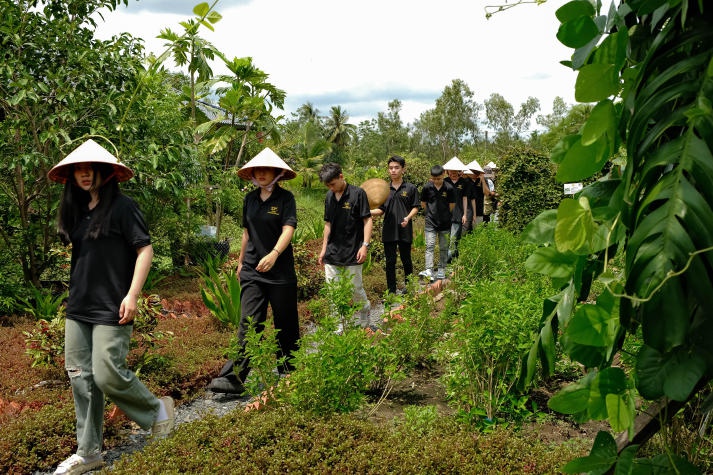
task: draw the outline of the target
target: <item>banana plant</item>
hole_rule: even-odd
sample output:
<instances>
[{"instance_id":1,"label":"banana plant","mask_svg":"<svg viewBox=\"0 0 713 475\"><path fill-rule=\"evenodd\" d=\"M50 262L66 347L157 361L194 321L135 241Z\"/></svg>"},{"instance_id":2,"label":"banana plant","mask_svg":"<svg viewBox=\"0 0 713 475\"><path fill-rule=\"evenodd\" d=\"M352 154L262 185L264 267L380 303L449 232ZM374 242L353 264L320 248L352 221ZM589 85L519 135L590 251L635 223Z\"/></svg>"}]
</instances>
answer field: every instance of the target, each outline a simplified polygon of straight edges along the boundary
<instances>
[{"instance_id":1,"label":"banana plant","mask_svg":"<svg viewBox=\"0 0 713 475\"><path fill-rule=\"evenodd\" d=\"M634 437L635 396L651 400L664 399L685 403L710 382L713 371L713 351L710 344L713 321L713 6L701 0L634 0L613 3L603 15L601 1L575 0L565 4L555 12L560 22L557 38L575 51L564 64L576 70L575 97L579 102L594 103L591 115L579 132L564 138L552 152L552 160L558 164L557 179L563 183L579 181L607 169L609 174L560 204L558 209L544 212L528 225L523 234L526 241L541 245L527 260L528 269L550 276L559 291L544 302L540 333L524 361L523 384L532 383L539 366L546 376L552 375L559 350L588 369L584 377L553 396L550 406L579 420L608 419L614 431L628 431L629 441ZM627 338L640 331L643 338L632 375L614 363ZM598 280L605 289L594 302L588 298L591 285ZM612 269L611 261L618 253L624 257L624 269ZM626 164L617 164L610 160L621 148L625 150Z\"/></svg>"}]
</instances>

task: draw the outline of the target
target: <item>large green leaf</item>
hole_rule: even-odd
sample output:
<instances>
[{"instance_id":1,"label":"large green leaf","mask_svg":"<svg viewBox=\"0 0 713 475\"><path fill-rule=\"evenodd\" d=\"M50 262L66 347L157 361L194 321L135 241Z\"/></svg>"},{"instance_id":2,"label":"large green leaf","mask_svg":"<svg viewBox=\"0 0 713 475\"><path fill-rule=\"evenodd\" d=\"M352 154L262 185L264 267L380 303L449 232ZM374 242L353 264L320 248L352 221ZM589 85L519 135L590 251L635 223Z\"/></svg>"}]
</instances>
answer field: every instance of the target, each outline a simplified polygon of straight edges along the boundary
<instances>
[{"instance_id":1,"label":"large green leaf","mask_svg":"<svg viewBox=\"0 0 713 475\"><path fill-rule=\"evenodd\" d=\"M554 243L554 231L557 218L557 210L548 210L541 213L526 226L522 232L521 238L524 242L528 243L541 245Z\"/></svg>"},{"instance_id":2,"label":"large green leaf","mask_svg":"<svg viewBox=\"0 0 713 475\"><path fill-rule=\"evenodd\" d=\"M567 463L563 469L563 473L586 473L592 475L602 475L608 472L617 460L617 445L612 435L604 431L600 431L597 435L589 455L584 457L577 458Z\"/></svg>"},{"instance_id":3,"label":"large green leaf","mask_svg":"<svg viewBox=\"0 0 713 475\"><path fill-rule=\"evenodd\" d=\"M554 395L548 401L548 405L551 409L564 414L576 414L587 410L589 406L590 394L591 390L590 386L592 377L586 377L579 381L566 386Z\"/></svg>"},{"instance_id":4,"label":"large green leaf","mask_svg":"<svg viewBox=\"0 0 713 475\"><path fill-rule=\"evenodd\" d=\"M584 345L600 347L608 347L613 345L618 325L618 321L617 317L598 305L586 304L579 307L571 319L565 331L568 337L572 342Z\"/></svg>"},{"instance_id":5,"label":"large green leaf","mask_svg":"<svg viewBox=\"0 0 713 475\"><path fill-rule=\"evenodd\" d=\"M580 102L597 102L605 99L618 93L621 86L619 80L618 71L615 65L611 64L592 63L581 68L575 82L575 99Z\"/></svg>"},{"instance_id":6,"label":"large green leaf","mask_svg":"<svg viewBox=\"0 0 713 475\"><path fill-rule=\"evenodd\" d=\"M593 108L589 118L582 128L582 145L587 146L592 144L603 137L610 141L612 150L615 142L617 119L613 102L609 99L602 100Z\"/></svg>"},{"instance_id":7,"label":"large green leaf","mask_svg":"<svg viewBox=\"0 0 713 475\"><path fill-rule=\"evenodd\" d=\"M610 141L603 137L601 137L589 145L584 145L580 140L572 144L565 155L557 170L556 179L560 182L566 183L580 181L600 171L609 158L610 148Z\"/></svg>"},{"instance_id":8,"label":"large green leaf","mask_svg":"<svg viewBox=\"0 0 713 475\"><path fill-rule=\"evenodd\" d=\"M556 10L555 14L558 20L562 23L573 20L582 16L593 16L596 12L592 3L588 0L574 0L565 4Z\"/></svg>"},{"instance_id":9,"label":"large green leaf","mask_svg":"<svg viewBox=\"0 0 713 475\"><path fill-rule=\"evenodd\" d=\"M561 252L573 252L577 254L587 254L591 253L593 248L592 243L595 231L597 226L593 219L588 199L581 196L578 200L570 199L565 199L561 201L557 211L557 218L554 236L557 249Z\"/></svg>"},{"instance_id":10,"label":"large green leaf","mask_svg":"<svg viewBox=\"0 0 713 475\"><path fill-rule=\"evenodd\" d=\"M700 354L691 352L684 348L680 347L670 352L664 354L645 344L640 351L637 361L637 374L639 379L637 387L641 395L649 399L656 399L664 395L674 400L683 401L687 400L693 390L705 373L707 368L705 360Z\"/></svg>"},{"instance_id":11,"label":"large green leaf","mask_svg":"<svg viewBox=\"0 0 713 475\"><path fill-rule=\"evenodd\" d=\"M592 18L588 16L578 16L561 24L557 33L558 40L566 46L574 48L578 48L587 44L599 34L599 30L596 24Z\"/></svg>"},{"instance_id":12,"label":"large green leaf","mask_svg":"<svg viewBox=\"0 0 713 475\"><path fill-rule=\"evenodd\" d=\"M552 247L544 247L536 250L526 261L526 268L531 271L547 275L554 278L569 278L574 272L577 256L571 253L562 253Z\"/></svg>"}]
</instances>

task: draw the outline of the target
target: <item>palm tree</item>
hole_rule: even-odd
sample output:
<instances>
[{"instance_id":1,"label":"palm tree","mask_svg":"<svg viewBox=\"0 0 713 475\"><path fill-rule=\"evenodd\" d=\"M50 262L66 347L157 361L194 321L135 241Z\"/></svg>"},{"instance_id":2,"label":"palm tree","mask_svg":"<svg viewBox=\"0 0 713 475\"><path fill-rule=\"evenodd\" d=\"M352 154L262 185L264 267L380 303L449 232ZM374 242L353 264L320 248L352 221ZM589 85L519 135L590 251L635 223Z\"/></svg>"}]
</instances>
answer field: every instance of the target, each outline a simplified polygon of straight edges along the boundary
<instances>
[{"instance_id":1,"label":"palm tree","mask_svg":"<svg viewBox=\"0 0 713 475\"><path fill-rule=\"evenodd\" d=\"M333 106L330 111L330 115L326 118L326 134L327 140L333 144L333 150L332 159L338 162L342 162L342 158L346 148L355 139L357 129L355 125L348 123L349 117L345 110L338 106Z\"/></svg>"}]
</instances>

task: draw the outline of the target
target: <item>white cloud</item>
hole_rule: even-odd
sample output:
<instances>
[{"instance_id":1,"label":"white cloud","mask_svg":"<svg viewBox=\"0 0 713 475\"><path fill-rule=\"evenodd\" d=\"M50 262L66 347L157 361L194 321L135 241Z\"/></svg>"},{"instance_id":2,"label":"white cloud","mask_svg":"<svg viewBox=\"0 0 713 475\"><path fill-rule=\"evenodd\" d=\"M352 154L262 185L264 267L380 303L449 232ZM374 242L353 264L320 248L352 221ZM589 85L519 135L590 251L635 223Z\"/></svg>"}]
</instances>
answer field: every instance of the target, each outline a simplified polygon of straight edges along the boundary
<instances>
[{"instance_id":1,"label":"white cloud","mask_svg":"<svg viewBox=\"0 0 713 475\"><path fill-rule=\"evenodd\" d=\"M472 0L361 0L357 2L336 2L332 0L222 0L216 8L224 17L215 27L215 33L204 29L201 35L230 57L251 56L258 67L270 74L270 81L287 92L286 115L309 100L325 114L331 106L341 105L350 115L354 124L387 110L387 102L396 98L403 102L402 119L411 123L424 111L434 107L435 100L453 79L463 79L475 93L475 100L481 103L493 93L499 93L517 108L529 95L540 99L543 113L549 113L554 96L561 96L569 103L573 103L574 73L558 63L572 53L555 39L558 23L553 13L561 2L551 0L542 6L522 5L485 20L484 2ZM144 0L105 14L106 23L99 23L98 34L104 38L123 31L145 39L148 51L163 51L163 41L155 39L161 29L169 28L176 32L183 31L178 22L189 18L196 1L177 0L172 2ZM168 5L173 13L183 7L183 14L160 12L153 10L166 9Z\"/></svg>"}]
</instances>

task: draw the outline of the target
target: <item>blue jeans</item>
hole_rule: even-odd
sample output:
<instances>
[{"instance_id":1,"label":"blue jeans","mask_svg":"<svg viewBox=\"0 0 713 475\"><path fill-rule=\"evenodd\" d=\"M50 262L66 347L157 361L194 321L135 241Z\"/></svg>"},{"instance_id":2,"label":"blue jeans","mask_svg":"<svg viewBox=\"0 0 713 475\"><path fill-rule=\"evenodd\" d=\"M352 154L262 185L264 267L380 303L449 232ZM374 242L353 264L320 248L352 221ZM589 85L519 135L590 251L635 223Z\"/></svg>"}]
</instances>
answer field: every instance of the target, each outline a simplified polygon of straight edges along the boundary
<instances>
[{"instance_id":1,"label":"blue jeans","mask_svg":"<svg viewBox=\"0 0 713 475\"><path fill-rule=\"evenodd\" d=\"M425 231L426 251L425 256L425 264L426 270L432 270L434 265L434 254L436 239L438 236L439 244L439 258L438 267L440 271L445 269L448 256L450 234L450 230L438 231L432 229L426 228Z\"/></svg>"},{"instance_id":2,"label":"blue jeans","mask_svg":"<svg viewBox=\"0 0 713 475\"><path fill-rule=\"evenodd\" d=\"M144 429L150 429L159 413L160 401L138 379L134 373L128 369L126 362L133 325L116 326L106 325L95 325L68 319L65 322L65 365L71 383L75 406L77 439L78 445L77 454L85 457L100 453L102 448L105 401L106 394L126 415Z\"/></svg>"}]
</instances>

